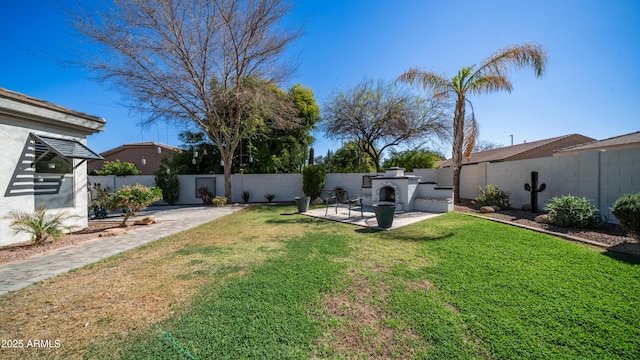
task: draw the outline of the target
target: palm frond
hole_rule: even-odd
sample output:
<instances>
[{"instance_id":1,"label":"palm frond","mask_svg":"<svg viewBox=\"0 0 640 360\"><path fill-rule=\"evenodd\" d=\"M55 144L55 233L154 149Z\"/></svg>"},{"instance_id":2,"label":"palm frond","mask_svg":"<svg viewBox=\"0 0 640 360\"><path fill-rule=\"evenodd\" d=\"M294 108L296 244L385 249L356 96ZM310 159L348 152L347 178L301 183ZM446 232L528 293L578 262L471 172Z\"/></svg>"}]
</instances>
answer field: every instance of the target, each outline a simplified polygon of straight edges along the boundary
<instances>
[{"instance_id":1,"label":"palm frond","mask_svg":"<svg viewBox=\"0 0 640 360\"><path fill-rule=\"evenodd\" d=\"M433 72L423 71L417 68L411 68L399 77L398 81L415 86L419 86L426 90L431 90L440 97L446 97L451 89L450 82L444 75L440 75Z\"/></svg>"},{"instance_id":2,"label":"palm frond","mask_svg":"<svg viewBox=\"0 0 640 360\"><path fill-rule=\"evenodd\" d=\"M12 210L2 217L11 220L9 225L14 235L21 233L26 233L31 235L31 240L34 245L40 245L50 238L54 241L56 241L63 237L66 231L70 231L77 227L74 226L64 225L65 221L76 217L65 212L55 215L49 215L42 204L38 209L31 213L20 210Z\"/></svg>"},{"instance_id":3,"label":"palm frond","mask_svg":"<svg viewBox=\"0 0 640 360\"><path fill-rule=\"evenodd\" d=\"M466 120L464 126L464 140L463 149L464 147L463 156L469 160L473 151L477 139L479 135L479 125L476 120L474 112L472 103L468 100L466 100L472 110L469 116Z\"/></svg>"},{"instance_id":4,"label":"palm frond","mask_svg":"<svg viewBox=\"0 0 640 360\"><path fill-rule=\"evenodd\" d=\"M489 75L477 78L472 84L470 88L470 93L486 93L495 92L504 90L510 93L513 87L511 81L507 78L503 76L495 75Z\"/></svg>"},{"instance_id":5,"label":"palm frond","mask_svg":"<svg viewBox=\"0 0 640 360\"><path fill-rule=\"evenodd\" d=\"M536 77L542 76L546 70L547 56L546 50L542 46L538 45L525 43L521 45L512 45L503 49L499 50L483 61L482 64L476 73L478 77L482 77L490 75L505 76L511 68L520 69L527 67L532 67Z\"/></svg>"}]
</instances>

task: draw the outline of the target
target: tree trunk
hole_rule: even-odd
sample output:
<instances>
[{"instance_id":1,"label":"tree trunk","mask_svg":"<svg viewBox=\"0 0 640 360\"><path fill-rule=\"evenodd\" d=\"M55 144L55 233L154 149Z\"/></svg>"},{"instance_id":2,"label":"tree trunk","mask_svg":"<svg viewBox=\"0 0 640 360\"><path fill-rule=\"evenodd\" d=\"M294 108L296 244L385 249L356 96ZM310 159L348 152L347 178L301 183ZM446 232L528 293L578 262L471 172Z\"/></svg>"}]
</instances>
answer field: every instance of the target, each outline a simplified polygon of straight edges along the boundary
<instances>
[{"instance_id":1,"label":"tree trunk","mask_svg":"<svg viewBox=\"0 0 640 360\"><path fill-rule=\"evenodd\" d=\"M232 200L231 195L231 177L230 179L231 171L231 165L227 166L225 162L224 172L225 192L225 196L227 199L228 203L231 203Z\"/></svg>"},{"instance_id":2,"label":"tree trunk","mask_svg":"<svg viewBox=\"0 0 640 360\"><path fill-rule=\"evenodd\" d=\"M458 94L454 116L454 135L452 156L453 166L452 164L453 172L454 202L457 204L461 202L460 197L460 178L462 159L462 150L464 137L465 105L465 99L464 95Z\"/></svg>"}]
</instances>

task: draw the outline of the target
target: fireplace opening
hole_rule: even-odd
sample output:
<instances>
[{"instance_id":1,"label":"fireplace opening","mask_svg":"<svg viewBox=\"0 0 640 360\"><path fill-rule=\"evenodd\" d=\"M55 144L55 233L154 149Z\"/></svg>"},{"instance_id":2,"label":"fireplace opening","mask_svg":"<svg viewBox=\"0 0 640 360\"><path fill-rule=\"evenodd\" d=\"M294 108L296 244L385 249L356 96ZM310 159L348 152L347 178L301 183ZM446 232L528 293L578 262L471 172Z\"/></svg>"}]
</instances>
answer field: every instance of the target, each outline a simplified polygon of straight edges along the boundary
<instances>
[{"instance_id":1,"label":"fireplace opening","mask_svg":"<svg viewBox=\"0 0 640 360\"><path fill-rule=\"evenodd\" d=\"M395 202L395 190L393 187L387 186L385 186L381 188L380 189L379 201L384 201Z\"/></svg>"}]
</instances>

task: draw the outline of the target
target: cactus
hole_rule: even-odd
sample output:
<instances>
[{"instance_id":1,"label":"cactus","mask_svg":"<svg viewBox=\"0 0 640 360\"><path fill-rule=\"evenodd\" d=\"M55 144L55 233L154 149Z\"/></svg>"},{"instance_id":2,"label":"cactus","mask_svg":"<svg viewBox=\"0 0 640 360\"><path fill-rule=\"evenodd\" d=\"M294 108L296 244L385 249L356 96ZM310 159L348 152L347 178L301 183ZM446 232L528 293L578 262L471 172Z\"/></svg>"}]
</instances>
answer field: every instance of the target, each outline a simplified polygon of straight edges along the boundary
<instances>
[{"instance_id":1,"label":"cactus","mask_svg":"<svg viewBox=\"0 0 640 360\"><path fill-rule=\"evenodd\" d=\"M538 172L532 170L531 175L531 184L526 183L523 188L530 193L531 213L537 213L538 193L543 191L546 187L546 183L543 183L538 186Z\"/></svg>"}]
</instances>

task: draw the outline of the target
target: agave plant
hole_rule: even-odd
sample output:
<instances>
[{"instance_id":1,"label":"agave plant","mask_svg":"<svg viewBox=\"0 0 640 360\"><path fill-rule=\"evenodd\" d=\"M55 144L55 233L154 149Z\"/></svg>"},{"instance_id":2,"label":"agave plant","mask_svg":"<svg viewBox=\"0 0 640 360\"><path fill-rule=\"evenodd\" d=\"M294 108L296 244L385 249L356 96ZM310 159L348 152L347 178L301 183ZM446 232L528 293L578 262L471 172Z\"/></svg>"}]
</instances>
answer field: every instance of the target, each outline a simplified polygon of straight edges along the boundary
<instances>
[{"instance_id":1,"label":"agave plant","mask_svg":"<svg viewBox=\"0 0 640 360\"><path fill-rule=\"evenodd\" d=\"M12 210L2 217L11 220L10 227L15 235L22 233L27 233L32 235L31 241L34 246L42 245L49 239L54 242L61 239L65 235L65 231L73 231L77 226L64 225L65 221L76 217L65 212L54 215L47 213L43 203L38 209L31 213L20 210Z\"/></svg>"}]
</instances>

